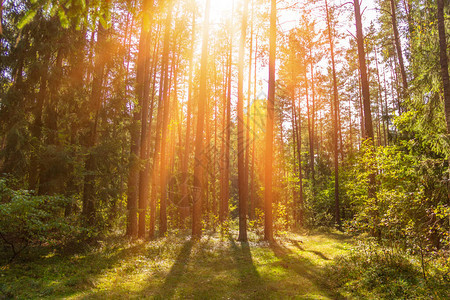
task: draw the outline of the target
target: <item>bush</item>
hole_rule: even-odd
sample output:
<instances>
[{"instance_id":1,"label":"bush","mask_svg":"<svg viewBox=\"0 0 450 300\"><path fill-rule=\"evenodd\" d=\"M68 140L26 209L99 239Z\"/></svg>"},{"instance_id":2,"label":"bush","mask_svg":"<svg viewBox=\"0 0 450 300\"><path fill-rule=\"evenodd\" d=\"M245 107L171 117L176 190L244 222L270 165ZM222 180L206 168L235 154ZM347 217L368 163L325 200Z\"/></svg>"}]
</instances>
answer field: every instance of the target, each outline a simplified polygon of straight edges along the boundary
<instances>
[{"instance_id":1,"label":"bush","mask_svg":"<svg viewBox=\"0 0 450 300\"><path fill-rule=\"evenodd\" d=\"M61 244L80 234L84 230L76 226L69 219L64 217L64 208L69 204L71 200L60 196L35 196L30 191L24 190L14 190L8 187L4 179L0 179L0 242L4 247L9 249L12 253L10 260L12 260L23 250L29 245L34 244L44 244L52 245Z\"/></svg>"},{"instance_id":2,"label":"bush","mask_svg":"<svg viewBox=\"0 0 450 300\"><path fill-rule=\"evenodd\" d=\"M428 261L428 270L425 274L421 264L421 259L416 256L409 256L404 253L392 248L379 246L375 243L370 243L364 242L354 249L349 256L342 257L338 257L333 265L329 266L330 282L338 289L349 295L353 298L369 299L449 299L450 284L448 280L442 279L445 277L436 260L432 261Z\"/></svg>"},{"instance_id":3,"label":"bush","mask_svg":"<svg viewBox=\"0 0 450 300\"><path fill-rule=\"evenodd\" d=\"M447 248L449 224L448 214L450 209L447 203L447 191L444 182L445 177L443 164L445 160L425 157L415 155L407 142L403 147L395 146L379 147L375 149L368 144L364 145L356 157L350 163L350 167L346 172L345 189L351 200L351 206L354 218L346 224L347 230L353 234L368 233L400 244L405 248L432 251ZM368 177L372 171L375 175L375 197L368 198L369 182Z\"/></svg>"}]
</instances>

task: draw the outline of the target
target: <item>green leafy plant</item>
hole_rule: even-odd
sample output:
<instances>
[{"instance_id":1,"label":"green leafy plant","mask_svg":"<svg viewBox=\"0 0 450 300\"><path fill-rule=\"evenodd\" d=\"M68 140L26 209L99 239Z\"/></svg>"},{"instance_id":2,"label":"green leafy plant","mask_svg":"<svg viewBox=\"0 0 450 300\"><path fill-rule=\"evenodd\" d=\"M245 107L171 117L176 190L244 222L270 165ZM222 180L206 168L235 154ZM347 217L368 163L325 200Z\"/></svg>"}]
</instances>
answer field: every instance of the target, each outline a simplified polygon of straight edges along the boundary
<instances>
[{"instance_id":1,"label":"green leafy plant","mask_svg":"<svg viewBox=\"0 0 450 300\"><path fill-rule=\"evenodd\" d=\"M415 255L408 255L396 248L380 246L376 240L372 238L362 238L357 245L348 256L338 257L332 265L330 265L327 273L330 275L330 283L353 298L360 299L442 299L448 298L448 280L443 279L445 266L441 261L427 261L430 271L427 277L423 277L423 270L419 257Z\"/></svg>"},{"instance_id":2,"label":"green leafy plant","mask_svg":"<svg viewBox=\"0 0 450 300\"><path fill-rule=\"evenodd\" d=\"M82 233L83 229L74 225L70 219L64 217L64 208L71 200L67 198L59 196L36 196L27 190L14 190L8 187L4 179L0 179L0 242L7 248L9 248L12 254L9 261L11 261L30 244L47 244L51 245L60 244Z\"/></svg>"}]
</instances>

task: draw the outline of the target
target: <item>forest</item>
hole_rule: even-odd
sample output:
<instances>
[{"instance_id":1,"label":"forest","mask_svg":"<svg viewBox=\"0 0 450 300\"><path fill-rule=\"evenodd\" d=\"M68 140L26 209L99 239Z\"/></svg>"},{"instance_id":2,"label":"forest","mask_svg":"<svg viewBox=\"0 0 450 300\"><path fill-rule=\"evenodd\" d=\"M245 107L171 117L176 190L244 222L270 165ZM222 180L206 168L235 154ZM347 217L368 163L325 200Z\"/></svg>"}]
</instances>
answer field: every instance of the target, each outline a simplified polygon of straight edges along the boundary
<instances>
[{"instance_id":1,"label":"forest","mask_svg":"<svg viewBox=\"0 0 450 300\"><path fill-rule=\"evenodd\" d=\"M450 2L440 0L102 0L0 0L0 299L450 299L450 81L449 72Z\"/></svg>"}]
</instances>

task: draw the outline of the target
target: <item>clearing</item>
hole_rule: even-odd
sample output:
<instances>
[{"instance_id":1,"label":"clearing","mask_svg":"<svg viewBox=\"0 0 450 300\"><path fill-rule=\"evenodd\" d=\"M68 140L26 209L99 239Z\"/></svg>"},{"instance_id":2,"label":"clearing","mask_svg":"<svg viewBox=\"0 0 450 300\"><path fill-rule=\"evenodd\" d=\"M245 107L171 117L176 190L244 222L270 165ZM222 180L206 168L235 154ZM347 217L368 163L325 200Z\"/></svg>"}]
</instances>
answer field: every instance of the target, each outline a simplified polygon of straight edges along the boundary
<instances>
[{"instance_id":1,"label":"clearing","mask_svg":"<svg viewBox=\"0 0 450 300\"><path fill-rule=\"evenodd\" d=\"M250 243L241 243L232 238L222 238L216 234L204 235L200 241L193 242L185 235L172 236L149 242L140 241L130 242L121 239L107 242L81 254L51 252L22 256L13 264L3 265L0 277L0 297L28 298L104 299L150 298L163 299L261 299L288 298L311 299L338 299L344 297L330 288L323 268L338 255L345 254L350 249L349 239L344 235L336 233L305 235L290 233L277 239L277 243L272 245L257 240L256 236L250 235Z\"/></svg>"}]
</instances>

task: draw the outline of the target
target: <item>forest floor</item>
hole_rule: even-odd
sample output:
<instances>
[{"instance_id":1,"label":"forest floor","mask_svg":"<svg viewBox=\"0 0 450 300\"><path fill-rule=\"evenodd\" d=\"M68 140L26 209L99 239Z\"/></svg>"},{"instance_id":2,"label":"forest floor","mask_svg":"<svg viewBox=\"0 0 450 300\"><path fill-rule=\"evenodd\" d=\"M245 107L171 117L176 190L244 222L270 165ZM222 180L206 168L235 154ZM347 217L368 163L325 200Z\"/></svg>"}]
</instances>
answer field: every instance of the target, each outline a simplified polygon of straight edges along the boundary
<instances>
[{"instance_id":1,"label":"forest floor","mask_svg":"<svg viewBox=\"0 0 450 300\"><path fill-rule=\"evenodd\" d=\"M288 233L278 238L276 243L270 245L260 240L250 232L249 243L240 243L235 240L236 235L233 231L230 237L222 237L217 234L204 235L198 242L192 242L187 235L180 234L152 241L140 241L130 242L123 239L108 240L82 254L52 251L23 255L13 263L0 265L0 298L17 298L21 299L42 298L89 299L126 299L131 298L176 299L272 299L287 298L310 299L341 299L345 297L331 287L326 271L326 266L332 263L335 256L348 254L351 244L351 239L340 233L302 235L294 233Z\"/></svg>"}]
</instances>

